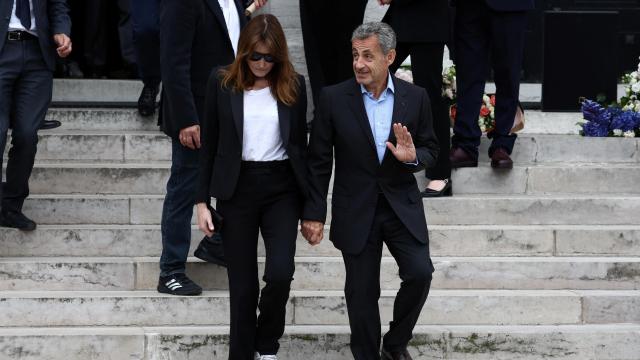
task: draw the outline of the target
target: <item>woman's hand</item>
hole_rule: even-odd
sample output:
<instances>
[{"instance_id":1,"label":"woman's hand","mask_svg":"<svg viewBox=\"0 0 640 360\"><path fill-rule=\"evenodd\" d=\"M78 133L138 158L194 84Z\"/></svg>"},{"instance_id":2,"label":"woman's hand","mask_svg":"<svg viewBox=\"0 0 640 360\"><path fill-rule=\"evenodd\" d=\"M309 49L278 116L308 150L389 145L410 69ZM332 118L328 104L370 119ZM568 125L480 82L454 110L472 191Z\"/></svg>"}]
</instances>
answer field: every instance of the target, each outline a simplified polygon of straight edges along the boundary
<instances>
[{"instance_id":1,"label":"woman's hand","mask_svg":"<svg viewBox=\"0 0 640 360\"><path fill-rule=\"evenodd\" d=\"M207 207L205 203L197 203L197 211L198 227L207 237L211 237L213 234L215 229L212 220L211 213Z\"/></svg>"}]
</instances>

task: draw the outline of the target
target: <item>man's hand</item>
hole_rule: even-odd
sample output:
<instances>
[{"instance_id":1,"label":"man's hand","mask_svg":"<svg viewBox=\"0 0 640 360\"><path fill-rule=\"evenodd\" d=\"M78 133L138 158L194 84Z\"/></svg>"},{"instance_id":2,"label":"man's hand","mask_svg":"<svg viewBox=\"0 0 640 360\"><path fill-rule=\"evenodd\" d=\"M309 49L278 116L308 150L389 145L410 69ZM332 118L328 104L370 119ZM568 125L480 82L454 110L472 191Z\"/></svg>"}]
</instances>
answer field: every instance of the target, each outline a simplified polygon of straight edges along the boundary
<instances>
[{"instance_id":1,"label":"man's hand","mask_svg":"<svg viewBox=\"0 0 640 360\"><path fill-rule=\"evenodd\" d=\"M389 5L392 1L393 0L378 0L379 5L383 6L385 5Z\"/></svg>"},{"instance_id":2,"label":"man's hand","mask_svg":"<svg viewBox=\"0 0 640 360\"><path fill-rule=\"evenodd\" d=\"M199 229L208 237L211 237L213 234L215 229L212 220L211 213L207 207L205 203L197 203L197 220Z\"/></svg>"},{"instance_id":3,"label":"man's hand","mask_svg":"<svg viewBox=\"0 0 640 360\"><path fill-rule=\"evenodd\" d=\"M395 147L391 142L387 142L387 147L392 153L398 161L406 163L415 162L416 160L416 151L411 135L406 127L399 123L395 123L393 126L393 130L397 141Z\"/></svg>"},{"instance_id":4,"label":"man's hand","mask_svg":"<svg viewBox=\"0 0 640 360\"><path fill-rule=\"evenodd\" d=\"M65 34L55 34L53 37L54 41L58 47L57 48L56 50L58 55L63 58L67 57L71 52L72 50L72 43L70 38Z\"/></svg>"},{"instance_id":5,"label":"man's hand","mask_svg":"<svg viewBox=\"0 0 640 360\"><path fill-rule=\"evenodd\" d=\"M256 11L257 10L261 8L265 5L266 5L267 1L268 0L254 0L254 3L256 7Z\"/></svg>"},{"instance_id":6,"label":"man's hand","mask_svg":"<svg viewBox=\"0 0 640 360\"><path fill-rule=\"evenodd\" d=\"M301 227L301 232L305 239L307 240L309 244L313 246L318 245L322 241L323 237L324 229L324 225L322 222L316 221L307 220L303 220Z\"/></svg>"},{"instance_id":7,"label":"man's hand","mask_svg":"<svg viewBox=\"0 0 640 360\"><path fill-rule=\"evenodd\" d=\"M194 125L180 130L179 136L179 140L182 145L189 148L193 150L199 149L201 147L200 138L200 125Z\"/></svg>"}]
</instances>

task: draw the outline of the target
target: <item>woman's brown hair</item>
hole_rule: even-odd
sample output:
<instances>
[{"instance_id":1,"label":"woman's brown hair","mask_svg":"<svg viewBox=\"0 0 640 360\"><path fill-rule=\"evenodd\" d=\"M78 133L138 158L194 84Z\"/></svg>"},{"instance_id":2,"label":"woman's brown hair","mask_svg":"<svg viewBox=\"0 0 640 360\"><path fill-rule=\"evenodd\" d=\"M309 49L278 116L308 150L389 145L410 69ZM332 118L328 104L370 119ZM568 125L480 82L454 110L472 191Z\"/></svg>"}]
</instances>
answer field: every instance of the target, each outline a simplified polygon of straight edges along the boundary
<instances>
[{"instance_id":1,"label":"woman's brown hair","mask_svg":"<svg viewBox=\"0 0 640 360\"><path fill-rule=\"evenodd\" d=\"M258 43L262 43L269 49L269 53L274 59L274 65L267 77L273 95L276 99L289 106L293 105L297 99L299 85L297 75L289 59L288 49L284 32L277 18L270 14L263 14L255 17L247 24L240 34L236 59L231 65L221 70L222 80L222 85L235 91L240 92L252 87L255 82L255 77L248 65L249 58L254 51Z\"/></svg>"}]
</instances>

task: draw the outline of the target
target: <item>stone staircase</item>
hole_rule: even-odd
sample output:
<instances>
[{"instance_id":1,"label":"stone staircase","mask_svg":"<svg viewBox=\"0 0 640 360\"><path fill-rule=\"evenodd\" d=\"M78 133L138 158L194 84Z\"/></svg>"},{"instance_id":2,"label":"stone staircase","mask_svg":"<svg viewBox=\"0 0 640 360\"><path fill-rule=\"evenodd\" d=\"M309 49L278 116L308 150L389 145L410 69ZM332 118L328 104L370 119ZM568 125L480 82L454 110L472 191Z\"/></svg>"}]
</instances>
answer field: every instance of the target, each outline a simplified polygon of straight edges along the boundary
<instances>
[{"instance_id":1,"label":"stone staircase","mask_svg":"<svg viewBox=\"0 0 640 360\"><path fill-rule=\"evenodd\" d=\"M514 151L515 167L511 172L496 172L488 167L484 141L480 168L455 170L453 177L455 197L424 200L435 267L433 289L422 313L410 350L416 359L640 359L640 234L639 139L588 139L573 135L548 134L546 121L568 130L579 119L578 115L528 112L528 132L521 134ZM187 272L207 290L202 296L190 298L157 294L158 259L161 249L159 220L170 155L169 140L158 132L153 120L138 117L133 109L87 109L55 108L48 115L63 121L61 129L41 133L38 157L31 181L32 196L25 203L25 212L39 222L38 230L30 234L0 227L0 359L225 359L228 342L228 295L225 269L190 258ZM350 359L347 315L343 293L344 269L340 255L327 240L313 249L299 238L295 278L288 308L286 335L282 341L281 359ZM380 303L383 322L390 320L395 292L399 285L396 264L385 250L381 272L382 297ZM201 236L194 226L194 246ZM421 173L417 175L421 188L426 184ZM533 128L547 133L531 134Z\"/></svg>"},{"instance_id":2,"label":"stone staircase","mask_svg":"<svg viewBox=\"0 0 640 360\"><path fill-rule=\"evenodd\" d=\"M514 152L515 168L507 173L490 170L484 140L480 167L453 172L454 198L424 200L435 267L433 286L409 347L415 359L627 359L640 360L640 139L588 139L576 136L578 114L527 112L527 123ZM32 193L23 210L38 222L38 230L29 234L0 227L0 360L82 360L93 359L128 360L181 360L226 359L228 344L228 299L225 269L190 258L187 272L207 290L200 297L172 297L155 292L161 248L160 215L170 156L169 140L157 131L155 120L139 118L129 106L138 97L139 83L122 81L92 82L57 80L53 102L72 104L101 103L104 107L50 109L48 117L63 121L60 129L41 133L37 159L31 180ZM313 248L299 238L295 278L288 307L287 326L279 358L286 360L350 360L348 322L343 292L344 269L340 255L327 240ZM285 28L297 70L306 73L296 0L270 1L266 10L278 15ZM396 265L386 250L382 258L380 307L384 324L390 320L394 295L399 283ZM523 101L536 101L540 86L523 86ZM382 11L371 1L366 19L380 19ZM193 227L193 246L202 235ZM421 187L426 186L422 174L417 175Z\"/></svg>"}]
</instances>

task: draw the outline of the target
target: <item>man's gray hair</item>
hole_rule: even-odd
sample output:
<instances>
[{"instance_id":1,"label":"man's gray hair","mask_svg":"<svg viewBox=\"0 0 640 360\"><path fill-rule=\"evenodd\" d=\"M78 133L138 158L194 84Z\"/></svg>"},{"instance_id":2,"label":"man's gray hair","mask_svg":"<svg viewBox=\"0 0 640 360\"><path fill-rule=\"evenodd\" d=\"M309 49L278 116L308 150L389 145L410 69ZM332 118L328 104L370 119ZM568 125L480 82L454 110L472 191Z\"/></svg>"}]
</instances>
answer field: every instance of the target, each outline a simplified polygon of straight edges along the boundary
<instances>
[{"instance_id":1,"label":"man's gray hair","mask_svg":"<svg viewBox=\"0 0 640 360\"><path fill-rule=\"evenodd\" d=\"M381 22L369 22L359 25L354 31L352 35L351 41L358 40L363 40L372 36L376 36L384 54L388 54L391 49L395 49L396 45L396 35L392 28L388 24Z\"/></svg>"}]
</instances>

